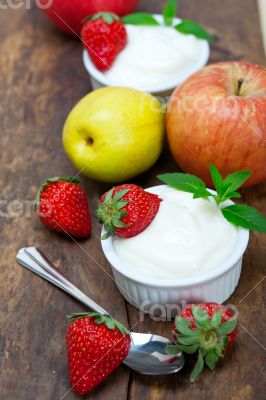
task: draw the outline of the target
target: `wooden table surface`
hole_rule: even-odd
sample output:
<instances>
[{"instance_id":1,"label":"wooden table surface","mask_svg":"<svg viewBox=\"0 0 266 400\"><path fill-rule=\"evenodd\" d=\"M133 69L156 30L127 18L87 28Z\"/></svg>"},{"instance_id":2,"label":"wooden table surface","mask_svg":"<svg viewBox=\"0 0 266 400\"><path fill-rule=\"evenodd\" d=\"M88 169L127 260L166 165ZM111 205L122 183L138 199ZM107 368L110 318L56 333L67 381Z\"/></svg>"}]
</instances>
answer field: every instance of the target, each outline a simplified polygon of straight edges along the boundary
<instances>
[{"instance_id":1,"label":"wooden table surface","mask_svg":"<svg viewBox=\"0 0 266 400\"><path fill-rule=\"evenodd\" d=\"M17 10L0 11L0 86L1 90L0 111L1 157L1 223L0 340L0 400L43 400L76 399L76 395L69 391L65 342L65 335L68 324L65 314L85 310L81 305L57 289L17 265L15 261L16 250L23 246L34 245L42 249L58 267L74 282L124 323L130 326L136 325L134 330L146 332L150 331L170 337L170 323L155 322L146 317L144 322L139 322L139 312L125 302L109 275L111 270L100 249L100 226L93 216L93 233L91 238L78 244L43 228L37 218L30 210L30 205L41 182L51 176L76 175L75 170L65 155L61 142L61 131L66 116L76 102L90 90L89 78L82 65L81 56L82 49L79 41L60 33L35 6L28 10L23 7ZM161 377L146 377L135 374L122 365L86 399L133 399L171 400L178 398L184 400L261 400L265 398L265 384L263 378L263 368L265 364L265 318L263 304L265 280L266 235L252 234L248 250L245 254L243 269L239 285L228 302L236 305L240 312L240 328L237 342L233 350L213 373L206 370L194 385L189 384L190 361L177 376ZM179 16L193 18L207 27L220 38L212 47L211 62L225 60L246 60L256 63L265 64L256 0L180 0ZM159 172L173 171L177 169L167 149L155 166L135 182L147 186L158 182L154 177ZM266 183L243 192L243 201L256 207L266 215ZM109 185L98 184L83 177L83 183L89 195L93 215L100 195ZM139 8L160 13L163 1L142 0ZM23 203L23 211L14 213L16 204L13 199ZM6 205L3 199L9 203L9 216L4 213Z\"/></svg>"}]
</instances>

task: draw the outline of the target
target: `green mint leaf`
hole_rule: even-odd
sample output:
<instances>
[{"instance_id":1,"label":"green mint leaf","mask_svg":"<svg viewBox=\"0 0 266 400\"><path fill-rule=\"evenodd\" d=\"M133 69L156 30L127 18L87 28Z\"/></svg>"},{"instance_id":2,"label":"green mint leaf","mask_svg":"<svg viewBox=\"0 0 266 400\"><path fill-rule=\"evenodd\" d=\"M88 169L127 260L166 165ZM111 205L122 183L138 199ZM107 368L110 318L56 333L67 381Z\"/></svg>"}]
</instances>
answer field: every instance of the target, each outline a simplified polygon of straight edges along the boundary
<instances>
[{"instance_id":1,"label":"green mint leaf","mask_svg":"<svg viewBox=\"0 0 266 400\"><path fill-rule=\"evenodd\" d=\"M176 346L178 345L170 344L168 344L166 347L166 349L167 353L171 355L175 355L179 353L180 353L180 349Z\"/></svg>"},{"instance_id":2,"label":"green mint leaf","mask_svg":"<svg viewBox=\"0 0 266 400\"><path fill-rule=\"evenodd\" d=\"M209 350L205 358L205 362L208 367L212 370L214 370L215 367L217 362L219 359L218 355L216 354L214 350Z\"/></svg>"},{"instance_id":3,"label":"green mint leaf","mask_svg":"<svg viewBox=\"0 0 266 400\"><path fill-rule=\"evenodd\" d=\"M188 345L184 345L178 344L176 346L179 351L182 351L188 354L194 354L199 348L199 344Z\"/></svg>"},{"instance_id":4,"label":"green mint leaf","mask_svg":"<svg viewBox=\"0 0 266 400\"><path fill-rule=\"evenodd\" d=\"M202 198L208 199L211 195L211 197L215 196L206 189L200 189L196 191L195 190L193 197L193 199Z\"/></svg>"},{"instance_id":5,"label":"green mint leaf","mask_svg":"<svg viewBox=\"0 0 266 400\"><path fill-rule=\"evenodd\" d=\"M204 366L204 361L203 356L201 350L199 350L198 358L190 377L191 382L194 382L198 376L202 371Z\"/></svg>"},{"instance_id":6,"label":"green mint leaf","mask_svg":"<svg viewBox=\"0 0 266 400\"><path fill-rule=\"evenodd\" d=\"M230 222L237 226L245 228L251 230L266 233L266 219L257 210L252 207L245 205L235 204L221 209L224 217Z\"/></svg>"},{"instance_id":7,"label":"green mint leaf","mask_svg":"<svg viewBox=\"0 0 266 400\"><path fill-rule=\"evenodd\" d=\"M197 306L193 306L192 309L193 317L194 315L196 325L200 328L209 329L211 328L211 322L209 317L206 311L201 308Z\"/></svg>"},{"instance_id":8,"label":"green mint leaf","mask_svg":"<svg viewBox=\"0 0 266 400\"><path fill-rule=\"evenodd\" d=\"M177 0L167 0L163 10L164 24L167 26L172 26L173 20L176 15L177 11Z\"/></svg>"},{"instance_id":9,"label":"green mint leaf","mask_svg":"<svg viewBox=\"0 0 266 400\"><path fill-rule=\"evenodd\" d=\"M212 317L211 322L211 327L213 328L217 328L221 325L222 319L222 312L220 308Z\"/></svg>"},{"instance_id":10,"label":"green mint leaf","mask_svg":"<svg viewBox=\"0 0 266 400\"><path fill-rule=\"evenodd\" d=\"M121 18L123 23L125 24L136 25L147 25L156 26L160 25L158 21L152 16L154 15L144 12L137 12L135 13L129 14Z\"/></svg>"},{"instance_id":11,"label":"green mint leaf","mask_svg":"<svg viewBox=\"0 0 266 400\"><path fill-rule=\"evenodd\" d=\"M210 166L210 171L213 182L214 183L217 194L220 196L223 194L223 179L220 173L216 167L211 163Z\"/></svg>"},{"instance_id":12,"label":"green mint leaf","mask_svg":"<svg viewBox=\"0 0 266 400\"><path fill-rule=\"evenodd\" d=\"M186 19L181 22L177 25L175 27L176 30L184 34L192 34L197 37L197 38L202 39L209 41L214 41L215 37L207 32L203 27L194 21L192 20Z\"/></svg>"},{"instance_id":13,"label":"green mint leaf","mask_svg":"<svg viewBox=\"0 0 266 400\"><path fill-rule=\"evenodd\" d=\"M168 173L166 174L162 174L157 176L157 178L169 186L182 191L193 193L193 194L198 192L199 191L205 191L206 189L206 185L201 179L189 174L181 173Z\"/></svg>"},{"instance_id":14,"label":"green mint leaf","mask_svg":"<svg viewBox=\"0 0 266 400\"><path fill-rule=\"evenodd\" d=\"M227 176L224 180L224 185L228 184L229 185L227 191L225 192L229 192L229 191L233 192L240 188L243 184L243 183L247 181L248 178L252 175L252 171L246 170L242 170L233 173Z\"/></svg>"},{"instance_id":15,"label":"green mint leaf","mask_svg":"<svg viewBox=\"0 0 266 400\"><path fill-rule=\"evenodd\" d=\"M234 192L229 192L223 195L222 201L225 201L229 199L236 198L241 198L241 194L238 192L232 191Z\"/></svg>"},{"instance_id":16,"label":"green mint leaf","mask_svg":"<svg viewBox=\"0 0 266 400\"><path fill-rule=\"evenodd\" d=\"M218 328L217 327L217 332L221 335L227 335L233 332L237 325L237 319L235 318L233 319L231 319L225 322Z\"/></svg>"}]
</instances>

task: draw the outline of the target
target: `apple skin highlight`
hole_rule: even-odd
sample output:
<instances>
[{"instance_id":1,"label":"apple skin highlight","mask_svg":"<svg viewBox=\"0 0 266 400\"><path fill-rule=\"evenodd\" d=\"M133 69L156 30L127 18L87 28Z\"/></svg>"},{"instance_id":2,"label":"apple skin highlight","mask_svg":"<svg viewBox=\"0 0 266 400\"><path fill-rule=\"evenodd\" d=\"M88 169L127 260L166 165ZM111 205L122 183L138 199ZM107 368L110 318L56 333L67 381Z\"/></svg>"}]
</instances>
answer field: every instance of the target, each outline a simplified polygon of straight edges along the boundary
<instances>
[{"instance_id":1,"label":"apple skin highlight","mask_svg":"<svg viewBox=\"0 0 266 400\"><path fill-rule=\"evenodd\" d=\"M217 64L209 65L186 80L173 94L169 103L167 115L167 133L170 149L177 163L184 171L200 177L208 186L212 186L209 170L209 163L214 163L224 176L238 170L246 169L253 171L252 175L244 186L248 187L266 180L266 76L264 67L243 62L223 62ZM239 86L239 80L243 81Z\"/></svg>"}]
</instances>

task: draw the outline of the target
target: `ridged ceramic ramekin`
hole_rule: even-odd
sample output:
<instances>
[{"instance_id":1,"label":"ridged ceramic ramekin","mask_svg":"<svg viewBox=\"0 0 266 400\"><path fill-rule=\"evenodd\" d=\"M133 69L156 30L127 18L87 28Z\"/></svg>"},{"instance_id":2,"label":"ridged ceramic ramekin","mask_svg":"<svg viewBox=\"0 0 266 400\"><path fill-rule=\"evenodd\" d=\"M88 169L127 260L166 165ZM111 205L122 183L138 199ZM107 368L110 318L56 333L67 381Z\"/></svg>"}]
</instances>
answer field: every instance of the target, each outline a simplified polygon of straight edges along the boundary
<instances>
[{"instance_id":1,"label":"ridged ceramic ramekin","mask_svg":"<svg viewBox=\"0 0 266 400\"><path fill-rule=\"evenodd\" d=\"M165 307L168 305L178 305L184 301L188 303L195 302L213 302L222 303L226 301L234 291L238 283L240 277L242 264L242 258L247 246L249 239L249 231L245 229L237 228L237 238L235 247L231 254L222 263L212 270L206 271L190 277L171 279L164 279L155 277L140 276L139 272L135 274L125 266L123 262L116 253L113 243L113 237L101 241L103 252L111 265L114 277L119 290L127 301L139 309L147 313L154 308L160 306ZM233 204L230 200L227 205ZM152 191L154 187L147 190Z\"/></svg>"},{"instance_id":2,"label":"ridged ceramic ramekin","mask_svg":"<svg viewBox=\"0 0 266 400\"><path fill-rule=\"evenodd\" d=\"M124 83L122 79L120 86L124 86L145 91L157 96L163 97L168 96L174 91L174 89L187 79L190 75L199 70L207 64L209 58L210 50L209 43L205 40L201 40L200 43L201 48L201 52L199 57L192 66L191 65L185 70L181 73L177 74L176 79L168 84L162 84L159 82L154 86L138 87L134 86L134 84L130 82L125 82ZM114 85L110 79L103 73L97 69L91 60L87 51L84 48L83 55L83 61L84 65L90 76L91 82L92 87L94 90L105 86L117 86L117 83ZM153 14L159 23L162 23L163 19L163 16L159 14ZM183 20L176 18L174 22L177 24Z\"/></svg>"}]
</instances>

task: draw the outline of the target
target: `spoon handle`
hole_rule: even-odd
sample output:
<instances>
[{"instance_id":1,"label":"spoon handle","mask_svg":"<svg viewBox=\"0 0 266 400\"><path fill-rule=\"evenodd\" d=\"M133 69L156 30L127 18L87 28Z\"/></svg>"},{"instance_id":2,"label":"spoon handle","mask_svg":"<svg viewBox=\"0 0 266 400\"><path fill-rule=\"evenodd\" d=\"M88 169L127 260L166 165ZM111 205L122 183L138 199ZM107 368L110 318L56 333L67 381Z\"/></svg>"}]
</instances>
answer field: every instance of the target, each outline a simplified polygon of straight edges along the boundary
<instances>
[{"instance_id":1,"label":"spoon handle","mask_svg":"<svg viewBox=\"0 0 266 400\"><path fill-rule=\"evenodd\" d=\"M101 307L69 281L65 276L56 269L53 265L38 249L34 247L27 247L19 250L16 257L16 261L21 265L31 271L58 287L94 311L101 314L109 314Z\"/></svg>"}]
</instances>

